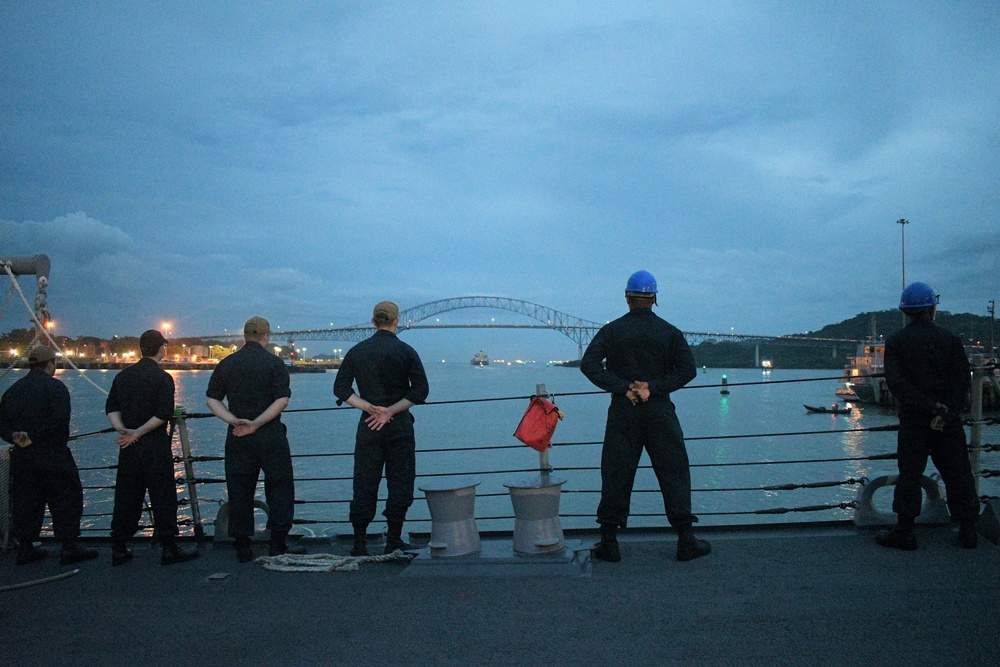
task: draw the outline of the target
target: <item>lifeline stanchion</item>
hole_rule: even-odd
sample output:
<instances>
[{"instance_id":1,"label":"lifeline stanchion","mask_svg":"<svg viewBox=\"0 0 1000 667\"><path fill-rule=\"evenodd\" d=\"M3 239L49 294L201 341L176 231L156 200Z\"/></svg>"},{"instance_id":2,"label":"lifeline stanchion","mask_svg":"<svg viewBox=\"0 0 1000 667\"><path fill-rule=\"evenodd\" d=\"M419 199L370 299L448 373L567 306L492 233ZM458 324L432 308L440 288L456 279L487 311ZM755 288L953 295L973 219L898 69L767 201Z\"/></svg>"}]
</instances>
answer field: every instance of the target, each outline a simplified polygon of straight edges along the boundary
<instances>
[{"instance_id":1,"label":"lifeline stanchion","mask_svg":"<svg viewBox=\"0 0 1000 667\"><path fill-rule=\"evenodd\" d=\"M202 524L197 493L197 484L193 481L194 473L187 425L181 408L176 408L174 417L171 421L172 425L176 424L182 449L186 477L188 481L188 490L191 501L191 508L194 534L199 548L204 542L204 528Z\"/></svg>"},{"instance_id":2,"label":"lifeline stanchion","mask_svg":"<svg viewBox=\"0 0 1000 667\"><path fill-rule=\"evenodd\" d=\"M980 478L978 474L981 468L981 453L980 449L982 437L983 403L983 379L986 375L983 355L977 355L972 356L972 378L970 399L972 423L970 427L970 449L969 458L975 481L975 489L977 496L980 491Z\"/></svg>"},{"instance_id":3,"label":"lifeline stanchion","mask_svg":"<svg viewBox=\"0 0 1000 667\"><path fill-rule=\"evenodd\" d=\"M12 521L10 502L10 458L12 447L2 446L0 450L0 550L5 550L10 546Z\"/></svg>"}]
</instances>

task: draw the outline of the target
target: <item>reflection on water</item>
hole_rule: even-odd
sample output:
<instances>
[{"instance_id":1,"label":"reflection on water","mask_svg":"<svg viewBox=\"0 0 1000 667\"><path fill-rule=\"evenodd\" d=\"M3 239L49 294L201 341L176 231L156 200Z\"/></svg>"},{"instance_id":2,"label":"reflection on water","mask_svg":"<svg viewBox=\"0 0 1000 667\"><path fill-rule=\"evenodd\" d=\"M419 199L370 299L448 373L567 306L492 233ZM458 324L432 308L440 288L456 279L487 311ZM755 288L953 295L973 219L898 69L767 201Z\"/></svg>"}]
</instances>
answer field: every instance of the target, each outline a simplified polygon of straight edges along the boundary
<instances>
[{"instance_id":1,"label":"reflection on water","mask_svg":"<svg viewBox=\"0 0 1000 667\"><path fill-rule=\"evenodd\" d=\"M895 473L895 461L831 461L777 465L706 467L702 465L857 457L895 452L895 432L837 432L896 423L895 414L873 406L859 406L849 415L810 414L802 405L828 405L835 400L836 381L784 383L777 380L835 377L831 371L773 370L767 383L741 387L740 383L762 381L759 369L727 369L730 395L720 395L717 384L723 370L699 374L692 387L673 393L692 465L693 502L703 524L848 519L850 510L756 516L726 514L771 508L828 505L855 499L856 486L778 491L714 492L710 489L756 488L769 485L841 480ZM470 471L482 480L476 505L478 517L509 516L513 513L503 482L524 476L519 473L488 475L486 471L530 469L538 465L538 454L530 448L437 453L426 450L520 444L511 436L528 403L524 399L415 407L419 473ZM550 457L553 468L598 467L609 396L598 393L577 369L531 365L475 367L463 363L427 365L433 403L473 398L526 397L544 383L565 415L557 428ZM290 411L284 417L294 455L328 453L340 456L295 458L298 518L321 523L306 525L317 533L328 528L345 529L346 521L357 410L293 412L298 409L333 408L333 373L293 375ZM73 372L59 372L74 401L71 433L80 434L107 428L103 395ZM662 502L651 470L642 469L637 474L630 526L664 526ZM210 375L209 371L171 371L177 390L177 404L190 413L208 413L204 396ZM224 423L213 417L188 420L192 452L196 456L222 456L225 436ZM118 454L111 434L77 440L72 446L81 468L114 465ZM598 495L589 493L563 493L561 508L564 527L593 527ZM600 489L599 470L563 471L566 492ZM110 514L112 491L87 490L87 514ZM113 470L83 471L86 487L113 486ZM195 463L196 477L223 479L222 461ZM225 484L201 484L199 496L217 501L225 497ZM87 371L88 377L107 390L116 371ZM511 529L512 520L479 520L480 530ZM426 503L418 499L410 513L412 519L427 519ZM87 517L87 526L107 529L109 516ZM983 454L983 468L999 468L997 452ZM997 495L997 478L984 480L982 494ZM1000 426L986 427L983 442L996 442ZM202 505L203 517L210 522L216 511L211 504ZM13 372L0 382L0 392L21 375ZM728 435L753 435L737 439L700 439ZM412 529L426 529L428 524L413 523ZM183 467L177 464L177 477L184 477ZM322 482L331 476L348 479ZM176 437L173 452L181 454ZM649 465L645 454L640 465Z\"/></svg>"}]
</instances>

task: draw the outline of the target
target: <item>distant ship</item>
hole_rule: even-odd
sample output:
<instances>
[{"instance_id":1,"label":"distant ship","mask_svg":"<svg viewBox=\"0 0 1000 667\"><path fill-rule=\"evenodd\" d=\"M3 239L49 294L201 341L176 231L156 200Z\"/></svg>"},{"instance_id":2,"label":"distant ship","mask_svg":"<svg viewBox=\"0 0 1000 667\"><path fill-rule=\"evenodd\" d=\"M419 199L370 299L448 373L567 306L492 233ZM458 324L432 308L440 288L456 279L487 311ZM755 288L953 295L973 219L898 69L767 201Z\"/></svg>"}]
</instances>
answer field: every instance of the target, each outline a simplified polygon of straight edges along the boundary
<instances>
[{"instance_id":1,"label":"distant ship","mask_svg":"<svg viewBox=\"0 0 1000 667\"><path fill-rule=\"evenodd\" d=\"M490 363L488 354L481 350L473 356L471 360L471 364L475 366L486 366Z\"/></svg>"},{"instance_id":2,"label":"distant ship","mask_svg":"<svg viewBox=\"0 0 1000 667\"><path fill-rule=\"evenodd\" d=\"M891 407L894 401L884 377L884 361L885 341L876 334L874 314L871 319L871 333L867 341L859 342L854 356L849 356L849 363L844 372L844 387L854 394L853 399L859 402Z\"/></svg>"}]
</instances>

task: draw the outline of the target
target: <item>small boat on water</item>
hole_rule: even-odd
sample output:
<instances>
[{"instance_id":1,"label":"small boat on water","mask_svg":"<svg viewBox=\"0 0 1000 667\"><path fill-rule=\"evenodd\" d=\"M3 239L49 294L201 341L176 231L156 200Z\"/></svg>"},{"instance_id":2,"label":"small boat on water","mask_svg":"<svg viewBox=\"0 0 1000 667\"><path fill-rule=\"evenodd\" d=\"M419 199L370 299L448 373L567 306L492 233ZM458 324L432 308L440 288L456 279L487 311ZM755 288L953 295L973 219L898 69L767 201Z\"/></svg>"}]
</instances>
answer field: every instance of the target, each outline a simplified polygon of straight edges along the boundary
<instances>
[{"instance_id":1,"label":"small boat on water","mask_svg":"<svg viewBox=\"0 0 1000 667\"><path fill-rule=\"evenodd\" d=\"M475 366L486 366L490 364L489 356L483 351L481 350L473 356L471 360L471 364Z\"/></svg>"},{"instance_id":2,"label":"small boat on water","mask_svg":"<svg viewBox=\"0 0 1000 667\"><path fill-rule=\"evenodd\" d=\"M833 406L828 407L824 406L812 406L805 404L803 404L807 411L815 413L834 414L849 414L853 412L853 408L848 406L843 407Z\"/></svg>"}]
</instances>

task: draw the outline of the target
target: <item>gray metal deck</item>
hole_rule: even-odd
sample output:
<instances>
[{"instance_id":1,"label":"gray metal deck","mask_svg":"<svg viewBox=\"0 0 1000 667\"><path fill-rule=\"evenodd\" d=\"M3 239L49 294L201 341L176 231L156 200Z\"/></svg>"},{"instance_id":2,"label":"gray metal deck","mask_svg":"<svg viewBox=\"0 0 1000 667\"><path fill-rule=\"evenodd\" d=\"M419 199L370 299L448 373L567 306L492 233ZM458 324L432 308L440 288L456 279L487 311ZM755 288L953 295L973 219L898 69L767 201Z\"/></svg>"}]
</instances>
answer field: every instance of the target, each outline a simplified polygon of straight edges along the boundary
<instances>
[{"instance_id":1,"label":"gray metal deck","mask_svg":"<svg viewBox=\"0 0 1000 667\"><path fill-rule=\"evenodd\" d=\"M208 546L199 560L166 568L159 566L159 552L139 544L134 562L112 570L108 543L98 543L102 557L79 566L79 574L60 581L0 593L0 662L7 665L542 665L771 665L794 664L823 665L1000 665L1000 548L983 539L976 551L959 549L950 526L918 527L919 551L895 552L874 545L871 531L839 525L702 531L712 542L712 555L684 564L673 559L674 537L669 534L624 535L622 563L586 563L573 577L557 564L490 570L486 563L433 564L428 577L402 563L367 563L354 573L286 573L266 571L256 564L237 564L231 545ZM54 559L16 568L13 551L0 554L0 587L69 571ZM502 568L508 542L487 540L483 550ZM313 545L309 551L346 553L349 544ZM573 536L589 546L596 536ZM209 579L214 573L230 573L224 580Z\"/></svg>"}]
</instances>

